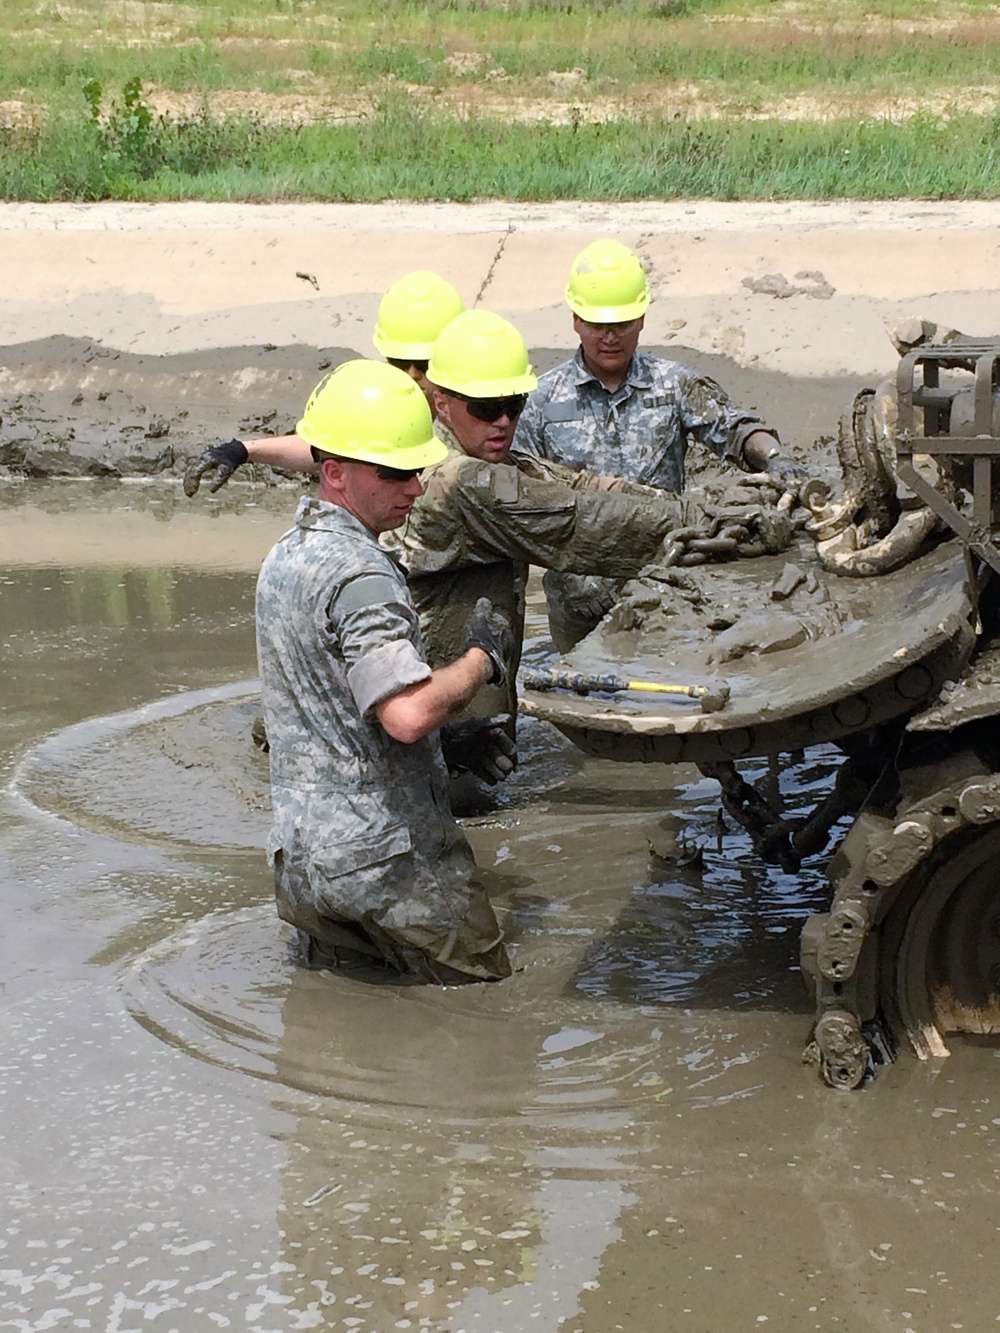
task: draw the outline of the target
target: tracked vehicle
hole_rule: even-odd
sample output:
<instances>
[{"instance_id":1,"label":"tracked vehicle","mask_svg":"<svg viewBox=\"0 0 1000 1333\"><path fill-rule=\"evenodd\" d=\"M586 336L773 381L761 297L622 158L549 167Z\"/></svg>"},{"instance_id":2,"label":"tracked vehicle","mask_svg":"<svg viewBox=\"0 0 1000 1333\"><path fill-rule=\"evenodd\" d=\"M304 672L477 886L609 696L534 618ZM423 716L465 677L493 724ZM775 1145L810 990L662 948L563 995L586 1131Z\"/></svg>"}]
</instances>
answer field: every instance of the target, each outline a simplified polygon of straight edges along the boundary
<instances>
[{"instance_id":1,"label":"tracked vehicle","mask_svg":"<svg viewBox=\"0 0 1000 1333\"><path fill-rule=\"evenodd\" d=\"M901 350L896 380L858 395L842 423L838 447L840 478L760 499L796 515L797 536L783 553L714 562L709 552L678 548L664 566L644 570L599 627L551 669L525 673L523 710L553 724L585 752L625 762L692 763L720 782L724 807L750 834L764 860L794 871L806 857L826 855L831 892L829 911L808 918L801 935L801 969L815 999L815 1021L806 1051L830 1086L855 1089L906 1040L920 1058L945 1056L953 1033L1000 1034L1000 546L997 541L1000 500L1000 340L935 334ZM833 743L844 755L834 786L815 810L792 817L740 773L741 761L765 755L780 765L817 743Z\"/></svg>"}]
</instances>

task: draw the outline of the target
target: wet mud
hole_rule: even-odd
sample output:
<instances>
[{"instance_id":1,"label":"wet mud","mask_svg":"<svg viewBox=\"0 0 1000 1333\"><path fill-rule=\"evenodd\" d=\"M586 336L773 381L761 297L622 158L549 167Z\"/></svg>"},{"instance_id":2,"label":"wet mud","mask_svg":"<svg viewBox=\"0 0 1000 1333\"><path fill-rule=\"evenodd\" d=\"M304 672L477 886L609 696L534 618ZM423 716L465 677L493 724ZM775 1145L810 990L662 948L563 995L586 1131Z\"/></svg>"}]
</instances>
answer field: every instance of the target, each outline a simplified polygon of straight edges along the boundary
<instances>
[{"instance_id":1,"label":"wet mud","mask_svg":"<svg viewBox=\"0 0 1000 1333\"><path fill-rule=\"evenodd\" d=\"M465 821L510 936L517 972L508 983L455 990L378 985L294 965L260 846L267 820L265 771L246 734L253 701L252 593L257 564L292 513L290 494L248 487L210 504L184 507L171 483L12 487L0 511L0 609L5 709L0 716L0 1022L3 1030L4 1226L0 1234L0 1323L14 1328L438 1330L442 1333L592 1333L663 1328L719 1333L763 1328L909 1330L992 1327L1000 1303L982 1268L995 1247L1000 1105L996 1051L966 1038L946 1062L899 1061L863 1094L835 1095L799 1062L810 1013L797 968L797 931L828 891L818 864L793 877L760 865L743 835L718 814L717 788L690 768L616 764L582 755L545 724L527 719L520 732L525 764L497 807ZM757 767L795 809L829 786L837 752L818 746L780 772ZM529 632L543 635L543 605L533 590Z\"/></svg>"},{"instance_id":2,"label":"wet mud","mask_svg":"<svg viewBox=\"0 0 1000 1333\"><path fill-rule=\"evenodd\" d=\"M0 377L0 477L180 478L186 462L216 440L280 435L292 431L308 394L326 370L357 354L342 347L322 348L267 344L228 348L212 352L157 356L116 350L90 340L58 336L4 348ZM719 380L737 402L766 416L796 452L812 452L834 437L839 415L862 384L856 376L816 378L804 394L802 382L778 373L741 367L727 358L673 345L650 349ZM567 352L543 348L531 352L535 369L540 373L565 359ZM271 468L243 469L243 473L264 484L281 478Z\"/></svg>"}]
</instances>

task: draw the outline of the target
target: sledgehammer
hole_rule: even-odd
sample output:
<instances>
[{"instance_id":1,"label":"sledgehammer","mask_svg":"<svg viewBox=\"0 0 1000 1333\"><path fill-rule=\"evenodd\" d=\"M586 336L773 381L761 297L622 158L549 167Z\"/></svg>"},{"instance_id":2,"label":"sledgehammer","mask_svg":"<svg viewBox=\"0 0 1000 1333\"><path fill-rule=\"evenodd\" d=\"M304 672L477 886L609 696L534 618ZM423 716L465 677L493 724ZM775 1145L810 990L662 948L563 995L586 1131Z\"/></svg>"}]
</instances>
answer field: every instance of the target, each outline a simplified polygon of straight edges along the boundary
<instances>
[{"instance_id":1,"label":"sledgehammer","mask_svg":"<svg viewBox=\"0 0 1000 1333\"><path fill-rule=\"evenodd\" d=\"M703 712L710 713L719 711L724 708L730 696L730 686L725 682L717 682L711 685L686 685L622 679L613 675L587 675L554 669L548 671L525 669L520 673L522 683L526 689L542 690L563 689L578 693L635 691L685 696L697 700Z\"/></svg>"}]
</instances>

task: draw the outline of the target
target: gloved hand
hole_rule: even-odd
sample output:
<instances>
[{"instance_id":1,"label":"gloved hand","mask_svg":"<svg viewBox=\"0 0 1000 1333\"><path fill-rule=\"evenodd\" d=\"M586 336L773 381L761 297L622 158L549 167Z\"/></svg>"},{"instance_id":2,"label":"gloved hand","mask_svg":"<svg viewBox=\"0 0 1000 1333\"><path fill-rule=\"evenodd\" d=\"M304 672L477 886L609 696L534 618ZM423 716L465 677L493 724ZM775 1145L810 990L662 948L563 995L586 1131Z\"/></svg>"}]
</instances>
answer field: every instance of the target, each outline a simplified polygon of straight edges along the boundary
<instances>
[{"instance_id":1,"label":"gloved hand","mask_svg":"<svg viewBox=\"0 0 1000 1333\"><path fill-rule=\"evenodd\" d=\"M806 478L810 475L808 469L794 459L779 453L765 459L765 470L768 475L800 480Z\"/></svg>"},{"instance_id":2,"label":"gloved hand","mask_svg":"<svg viewBox=\"0 0 1000 1333\"><path fill-rule=\"evenodd\" d=\"M508 776L517 766L517 748L505 729L511 719L508 714L502 714L489 718L473 718L447 724L441 728L439 734L444 758L449 770L466 770L489 785L494 785Z\"/></svg>"},{"instance_id":3,"label":"gloved hand","mask_svg":"<svg viewBox=\"0 0 1000 1333\"><path fill-rule=\"evenodd\" d=\"M493 671L488 683L506 687L509 677L508 666L514 655L514 639L509 625L504 617L495 612L488 598L483 597L478 600L466 628L465 648L478 647L489 656L493 666Z\"/></svg>"},{"instance_id":4,"label":"gloved hand","mask_svg":"<svg viewBox=\"0 0 1000 1333\"><path fill-rule=\"evenodd\" d=\"M243 442L237 439L232 439L212 446L188 464L184 474L183 487L185 495L190 498L196 494L204 475L215 468L216 474L209 486L209 491L214 494L227 482L237 468L248 461L248 452Z\"/></svg>"}]
</instances>

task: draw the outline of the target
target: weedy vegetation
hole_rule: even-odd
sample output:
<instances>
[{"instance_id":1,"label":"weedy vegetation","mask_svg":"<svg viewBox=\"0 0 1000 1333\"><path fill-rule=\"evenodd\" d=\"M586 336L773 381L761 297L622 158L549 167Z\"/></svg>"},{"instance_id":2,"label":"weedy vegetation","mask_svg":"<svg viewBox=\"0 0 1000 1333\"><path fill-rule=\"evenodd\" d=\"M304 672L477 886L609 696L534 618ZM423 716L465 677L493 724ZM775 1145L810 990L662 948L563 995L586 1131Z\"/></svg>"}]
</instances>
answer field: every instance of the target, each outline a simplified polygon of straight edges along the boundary
<instances>
[{"instance_id":1,"label":"weedy vegetation","mask_svg":"<svg viewBox=\"0 0 1000 1333\"><path fill-rule=\"evenodd\" d=\"M469 199L493 196L526 199L881 197L997 197L1000 193L1000 4L933 0L637 0L400 0L390 5L358 0L5 0L0 10L0 194L9 199Z\"/></svg>"}]
</instances>

